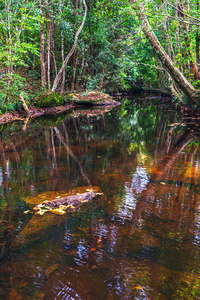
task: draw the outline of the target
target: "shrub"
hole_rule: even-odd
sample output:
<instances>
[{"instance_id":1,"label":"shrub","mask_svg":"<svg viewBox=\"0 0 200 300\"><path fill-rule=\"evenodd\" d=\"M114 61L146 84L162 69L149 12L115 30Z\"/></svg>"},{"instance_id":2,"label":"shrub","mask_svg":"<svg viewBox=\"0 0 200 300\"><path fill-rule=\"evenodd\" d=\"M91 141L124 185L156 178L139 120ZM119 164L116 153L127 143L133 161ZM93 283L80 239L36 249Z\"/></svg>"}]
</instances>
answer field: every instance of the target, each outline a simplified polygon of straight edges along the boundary
<instances>
[{"instance_id":1,"label":"shrub","mask_svg":"<svg viewBox=\"0 0 200 300\"><path fill-rule=\"evenodd\" d=\"M16 73L14 74L7 73L0 77L0 113L3 113L9 111L18 110L22 108L22 104L20 100L19 99L19 94L21 93L25 99L27 98L26 93L25 95L24 89L26 86L26 80Z\"/></svg>"},{"instance_id":2,"label":"shrub","mask_svg":"<svg viewBox=\"0 0 200 300\"><path fill-rule=\"evenodd\" d=\"M33 102L34 106L39 107L39 108L60 106L66 104L66 102L65 98L60 95L59 93L55 92L48 92L44 94L42 94L40 95L33 100Z\"/></svg>"}]
</instances>

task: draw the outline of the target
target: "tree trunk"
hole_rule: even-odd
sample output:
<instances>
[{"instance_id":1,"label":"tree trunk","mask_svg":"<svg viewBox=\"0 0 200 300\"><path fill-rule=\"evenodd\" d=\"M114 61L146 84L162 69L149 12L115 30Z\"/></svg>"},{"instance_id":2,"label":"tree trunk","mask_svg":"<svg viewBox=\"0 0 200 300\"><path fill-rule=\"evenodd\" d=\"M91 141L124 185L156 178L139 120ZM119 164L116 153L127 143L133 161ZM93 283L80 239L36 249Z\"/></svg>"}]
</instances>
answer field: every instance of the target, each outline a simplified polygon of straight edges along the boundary
<instances>
[{"instance_id":1,"label":"tree trunk","mask_svg":"<svg viewBox=\"0 0 200 300\"><path fill-rule=\"evenodd\" d=\"M40 56L41 74L41 83L42 87L46 87L46 75L45 58L45 43L44 26L44 13L42 1L40 1L40 12L42 21L40 25Z\"/></svg>"},{"instance_id":2,"label":"tree trunk","mask_svg":"<svg viewBox=\"0 0 200 300\"><path fill-rule=\"evenodd\" d=\"M54 17L53 15L51 22L51 67L52 71L54 68L55 72L55 76L57 76L57 69L55 55L55 30Z\"/></svg>"},{"instance_id":3,"label":"tree trunk","mask_svg":"<svg viewBox=\"0 0 200 300\"><path fill-rule=\"evenodd\" d=\"M61 49L62 65L63 65L65 59L64 52L64 36L63 29L61 29ZM61 94L63 94L65 85L65 79L66 73L64 68L62 75L62 81L60 91ZM62 14L61 1L62 0L59 0L59 10L60 14ZM59 73L56 73L56 78L58 74Z\"/></svg>"},{"instance_id":4,"label":"tree trunk","mask_svg":"<svg viewBox=\"0 0 200 300\"><path fill-rule=\"evenodd\" d=\"M47 75L48 87L49 91L51 87L50 80L50 70L51 72L50 68L51 52L51 26L50 15L48 9L49 9L47 5L47 42L46 40L47 48ZM47 4L48 6L48 3Z\"/></svg>"},{"instance_id":5,"label":"tree trunk","mask_svg":"<svg viewBox=\"0 0 200 300\"><path fill-rule=\"evenodd\" d=\"M198 31L196 34L196 57L198 66L200 66L200 35Z\"/></svg>"},{"instance_id":6,"label":"tree trunk","mask_svg":"<svg viewBox=\"0 0 200 300\"><path fill-rule=\"evenodd\" d=\"M83 2L85 10L83 20L75 36L74 43L70 51L65 59L59 72L55 79L53 84L52 91L55 91L57 88L60 81L62 77L62 75L70 58L74 52L76 48L78 40L79 35L82 30L85 23L86 18L87 14L87 6L85 0L83 0Z\"/></svg>"},{"instance_id":7,"label":"tree trunk","mask_svg":"<svg viewBox=\"0 0 200 300\"><path fill-rule=\"evenodd\" d=\"M148 40L154 51L165 69L171 76L178 88L187 96L190 101L192 105L196 104L200 98L200 91L195 89L191 84L184 76L179 69L175 66L173 62L161 45L152 29L144 12L144 8L141 4L137 5L137 0L131 0L131 3L134 4L134 7L141 23L141 28L144 34Z\"/></svg>"},{"instance_id":8,"label":"tree trunk","mask_svg":"<svg viewBox=\"0 0 200 300\"><path fill-rule=\"evenodd\" d=\"M72 81L71 92L74 92L75 82L76 76L77 62L77 51L74 51L72 62L73 62L73 70Z\"/></svg>"},{"instance_id":9,"label":"tree trunk","mask_svg":"<svg viewBox=\"0 0 200 300\"><path fill-rule=\"evenodd\" d=\"M196 57L198 68L200 67L200 40L199 27L197 27L196 38ZM199 0L197 0L197 10L199 11L200 6L199 4Z\"/></svg>"},{"instance_id":10,"label":"tree trunk","mask_svg":"<svg viewBox=\"0 0 200 300\"><path fill-rule=\"evenodd\" d=\"M64 53L64 37L63 30L61 30L61 50L62 62L62 66L64 63L65 58ZM62 82L60 91L62 95L63 94L65 85L65 80L66 74L65 67L62 74ZM57 78L58 73L56 76Z\"/></svg>"},{"instance_id":11,"label":"tree trunk","mask_svg":"<svg viewBox=\"0 0 200 300\"><path fill-rule=\"evenodd\" d=\"M186 57L188 56L189 63L189 67L188 69L190 74L190 66L192 67L193 77L194 75L194 80L198 80L199 78L198 73L198 69L196 63L194 54L192 50L191 40L190 37L189 32L189 28L188 24L184 23L183 23L182 27L183 29L185 40L186 47L184 50L186 53ZM180 15L185 21L186 17L184 11L184 7L180 0L178 6L179 9Z\"/></svg>"},{"instance_id":12,"label":"tree trunk","mask_svg":"<svg viewBox=\"0 0 200 300\"><path fill-rule=\"evenodd\" d=\"M72 77L72 81L71 92L75 91L74 90L75 82L76 75L77 63L77 51L75 50L72 56L73 73ZM77 24L77 17L76 19L78 12L78 0L75 0L71 2L74 2L74 7L75 23L75 27Z\"/></svg>"}]
</instances>

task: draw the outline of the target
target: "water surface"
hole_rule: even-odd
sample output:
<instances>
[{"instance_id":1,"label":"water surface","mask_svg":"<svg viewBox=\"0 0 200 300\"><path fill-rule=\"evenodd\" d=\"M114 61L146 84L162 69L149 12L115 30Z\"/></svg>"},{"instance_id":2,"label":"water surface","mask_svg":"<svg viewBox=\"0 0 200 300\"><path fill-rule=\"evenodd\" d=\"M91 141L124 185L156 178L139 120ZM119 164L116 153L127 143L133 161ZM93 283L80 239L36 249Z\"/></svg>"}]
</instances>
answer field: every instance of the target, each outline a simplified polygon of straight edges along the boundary
<instances>
[{"instance_id":1,"label":"water surface","mask_svg":"<svg viewBox=\"0 0 200 300\"><path fill-rule=\"evenodd\" d=\"M199 124L193 120L183 120L178 113L168 105L141 99L125 99L121 105L106 113L72 111L55 117L29 120L27 124L20 122L2 126L0 138L0 243L1 256L0 279L0 299L103 299L200 299L200 207ZM68 191L75 193L92 186L99 187L103 194L97 197L91 202L81 206L77 211L64 216L50 215L36 216L32 210L38 198L45 199L58 196Z\"/></svg>"}]
</instances>

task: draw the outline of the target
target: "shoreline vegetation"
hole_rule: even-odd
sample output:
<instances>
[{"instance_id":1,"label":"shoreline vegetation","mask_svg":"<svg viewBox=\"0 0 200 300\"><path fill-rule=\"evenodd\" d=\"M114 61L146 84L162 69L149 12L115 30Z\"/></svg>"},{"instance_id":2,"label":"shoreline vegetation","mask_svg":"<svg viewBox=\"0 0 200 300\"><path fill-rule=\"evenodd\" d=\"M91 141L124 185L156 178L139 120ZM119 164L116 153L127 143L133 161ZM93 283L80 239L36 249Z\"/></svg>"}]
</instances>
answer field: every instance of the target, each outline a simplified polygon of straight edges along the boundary
<instances>
[{"instance_id":1,"label":"shoreline vegetation","mask_svg":"<svg viewBox=\"0 0 200 300\"><path fill-rule=\"evenodd\" d=\"M24 125L21 129L26 130L26 126L30 119L61 114L67 111L75 109L74 115L84 114L91 115L96 115L104 113L116 106L121 105L121 102L115 100L109 95L105 93L94 91L86 91L74 93L64 93L63 96L56 92L48 91L41 94L34 99L31 103L27 101L20 94L19 100L22 102L21 109L6 112L0 115L0 126L15 121L24 121ZM132 93L116 93L113 95L119 99L124 96L140 96L141 101L147 99L150 101L158 100L165 104L170 102L173 108L178 110L181 114L183 118L195 119L196 121L200 119L200 110L197 108L190 108L180 102L176 105L173 101L173 96L169 92L161 90L156 90L143 91Z\"/></svg>"},{"instance_id":2,"label":"shoreline vegetation","mask_svg":"<svg viewBox=\"0 0 200 300\"><path fill-rule=\"evenodd\" d=\"M37 97L29 107L28 107L26 102L21 95L21 99L23 109L7 112L1 115L0 116L0 125L12 122L12 121L23 120L43 116L59 114L71 109L85 108L102 107L111 108L115 106L120 105L120 102L114 100L107 94L102 93L94 91L90 92L67 94L62 96L58 93L52 92L48 92Z\"/></svg>"},{"instance_id":3,"label":"shoreline vegetation","mask_svg":"<svg viewBox=\"0 0 200 300\"><path fill-rule=\"evenodd\" d=\"M119 1L114 0L110 1L67 0L53 1L0 1L0 11L1 15L0 34L0 114L14 112L2 118L6 121L18 117L14 111L19 111L23 107L28 115L34 113L33 108L43 108L42 99L32 106L28 103L42 92L59 92L67 100L69 95L67 91L102 91L110 94L138 90L168 90L172 99L172 106L180 104L194 110L200 108L200 63L199 2L191 1L187 5L179 1L175 4L144 1L138 4L137 0ZM50 103L45 108L66 105L61 96L54 105ZM87 100L83 105L89 105ZM75 99L73 105L77 104Z\"/></svg>"}]
</instances>

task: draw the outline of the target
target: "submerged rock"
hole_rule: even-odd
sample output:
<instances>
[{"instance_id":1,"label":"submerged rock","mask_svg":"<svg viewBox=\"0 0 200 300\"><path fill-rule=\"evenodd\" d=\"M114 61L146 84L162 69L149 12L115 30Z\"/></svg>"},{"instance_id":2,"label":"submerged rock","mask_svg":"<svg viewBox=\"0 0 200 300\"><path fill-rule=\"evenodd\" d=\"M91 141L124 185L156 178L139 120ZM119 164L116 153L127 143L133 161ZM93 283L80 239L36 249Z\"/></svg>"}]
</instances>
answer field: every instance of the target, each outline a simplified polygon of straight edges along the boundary
<instances>
[{"instance_id":1,"label":"submerged rock","mask_svg":"<svg viewBox=\"0 0 200 300\"><path fill-rule=\"evenodd\" d=\"M40 239L42 237L54 226L60 223L65 221L66 218L64 216L62 217L57 215L51 214L46 214L42 216L38 215L33 215L32 219L26 225L22 230L14 239L11 244L13 248L17 248L23 246L25 246L30 243Z\"/></svg>"},{"instance_id":2,"label":"submerged rock","mask_svg":"<svg viewBox=\"0 0 200 300\"><path fill-rule=\"evenodd\" d=\"M80 187L76 187L72 190L66 191L63 190L59 191L47 191L39 194L35 196L29 196L24 199L24 201L28 204L30 208L32 208L36 205L42 204L44 202L46 203L53 200L58 200L62 198L66 198L66 197L84 193L88 192L92 190L93 192L98 193L100 192L100 188L97 186L93 186L90 188L87 186L82 186Z\"/></svg>"},{"instance_id":3,"label":"submerged rock","mask_svg":"<svg viewBox=\"0 0 200 300\"><path fill-rule=\"evenodd\" d=\"M96 193L96 192L92 190L88 190L87 192L80 194L79 194L68 196L64 198L59 198L49 201L45 201L34 208L37 214L43 215L45 212L49 212L61 215L67 213L65 212L70 212L75 210L81 206L83 204L90 201L97 195L102 194L100 193Z\"/></svg>"},{"instance_id":4,"label":"submerged rock","mask_svg":"<svg viewBox=\"0 0 200 300\"><path fill-rule=\"evenodd\" d=\"M77 210L80 206L94 199L97 195L102 194L99 187L94 186L89 189L86 187L80 187L73 190L74 191L65 192L65 197L63 198L59 197L57 192L57 198L52 198L53 193L51 192L42 193L36 197L31 197L24 199L30 206L34 206L35 213L31 219L22 230L14 239L12 242L12 247L16 248L24 246L41 238L44 234L48 233L50 229L54 226L59 224L65 221L67 217L66 213L68 212ZM64 193L63 191L59 194L63 197ZM83 191L83 193L78 193L78 191ZM71 194L75 192L76 190L76 194ZM47 197L51 195L50 199ZM53 195L55 196L56 191ZM37 206L34 205L37 204Z\"/></svg>"},{"instance_id":5,"label":"submerged rock","mask_svg":"<svg viewBox=\"0 0 200 300\"><path fill-rule=\"evenodd\" d=\"M72 195L65 198L54 199L54 200L42 202L44 203L41 205L45 205L45 207L51 208L55 207L58 208L61 206L72 206L72 205L77 207L78 206L82 203L90 201L94 196L95 198L96 193L92 190L81 194Z\"/></svg>"}]
</instances>

